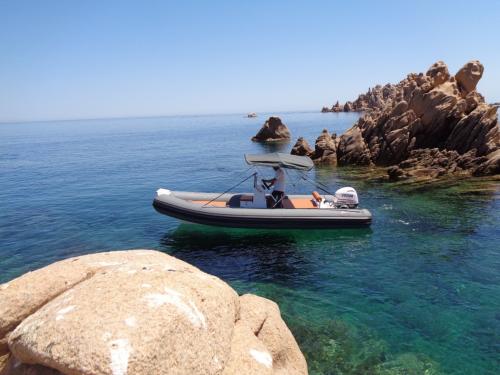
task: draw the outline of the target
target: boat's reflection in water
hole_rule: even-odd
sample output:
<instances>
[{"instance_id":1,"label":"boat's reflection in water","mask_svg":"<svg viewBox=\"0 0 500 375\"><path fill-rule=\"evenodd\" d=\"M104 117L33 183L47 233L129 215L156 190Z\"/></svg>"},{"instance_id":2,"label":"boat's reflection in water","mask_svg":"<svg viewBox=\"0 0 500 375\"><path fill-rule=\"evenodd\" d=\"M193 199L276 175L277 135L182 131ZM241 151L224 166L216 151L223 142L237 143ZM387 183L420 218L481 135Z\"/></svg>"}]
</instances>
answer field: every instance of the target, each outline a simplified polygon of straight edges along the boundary
<instances>
[{"instance_id":1,"label":"boat's reflection in water","mask_svg":"<svg viewBox=\"0 0 500 375\"><path fill-rule=\"evenodd\" d=\"M318 260L324 252L330 253L337 251L344 252L347 244L351 243L353 248L364 247L370 241L372 230L368 228L324 230L279 230L222 228L183 223L177 229L165 234L161 241L161 247L166 252L174 256L198 267L204 271L220 277L227 281L262 282L270 282L282 284L289 286L301 284L322 265Z\"/></svg>"}]
</instances>

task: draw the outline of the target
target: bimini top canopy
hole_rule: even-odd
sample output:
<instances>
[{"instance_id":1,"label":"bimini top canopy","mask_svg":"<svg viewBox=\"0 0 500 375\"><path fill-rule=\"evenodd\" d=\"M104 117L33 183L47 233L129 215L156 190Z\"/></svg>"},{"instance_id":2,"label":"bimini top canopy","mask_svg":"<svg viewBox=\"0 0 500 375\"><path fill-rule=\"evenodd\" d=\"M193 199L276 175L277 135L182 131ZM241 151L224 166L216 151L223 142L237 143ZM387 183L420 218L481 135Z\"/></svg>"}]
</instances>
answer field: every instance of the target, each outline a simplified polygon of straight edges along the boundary
<instances>
[{"instance_id":1,"label":"bimini top canopy","mask_svg":"<svg viewBox=\"0 0 500 375\"><path fill-rule=\"evenodd\" d=\"M266 154L245 154L245 159L248 165L253 165L271 167L279 167L299 170L303 170L308 171L312 169L314 165L313 161L307 156L300 156L281 153L270 153Z\"/></svg>"}]
</instances>

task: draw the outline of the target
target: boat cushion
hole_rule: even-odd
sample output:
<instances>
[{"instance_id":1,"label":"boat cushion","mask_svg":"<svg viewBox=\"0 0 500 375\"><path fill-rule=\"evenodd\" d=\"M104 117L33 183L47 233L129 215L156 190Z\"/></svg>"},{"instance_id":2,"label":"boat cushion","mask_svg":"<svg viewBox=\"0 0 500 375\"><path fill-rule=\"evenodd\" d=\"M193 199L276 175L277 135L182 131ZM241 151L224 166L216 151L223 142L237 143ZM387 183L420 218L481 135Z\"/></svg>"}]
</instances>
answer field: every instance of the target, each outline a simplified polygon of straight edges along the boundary
<instances>
[{"instance_id":1,"label":"boat cushion","mask_svg":"<svg viewBox=\"0 0 500 375\"><path fill-rule=\"evenodd\" d=\"M314 204L312 199L306 198L288 198L288 197L283 200L283 208L296 208L294 209L301 208L316 208L318 207Z\"/></svg>"}]
</instances>

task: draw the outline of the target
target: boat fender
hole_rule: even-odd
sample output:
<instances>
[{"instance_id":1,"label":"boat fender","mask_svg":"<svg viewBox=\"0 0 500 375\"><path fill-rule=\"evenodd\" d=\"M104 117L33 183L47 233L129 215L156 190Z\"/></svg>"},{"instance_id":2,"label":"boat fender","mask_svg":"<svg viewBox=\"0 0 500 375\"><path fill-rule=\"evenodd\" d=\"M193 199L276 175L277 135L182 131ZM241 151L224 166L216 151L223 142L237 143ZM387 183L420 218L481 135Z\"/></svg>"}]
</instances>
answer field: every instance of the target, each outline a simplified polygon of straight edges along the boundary
<instances>
[{"instance_id":1,"label":"boat fender","mask_svg":"<svg viewBox=\"0 0 500 375\"><path fill-rule=\"evenodd\" d=\"M170 195L171 193L171 191L167 189L163 189L161 188L156 191L157 196L166 195Z\"/></svg>"},{"instance_id":2,"label":"boat fender","mask_svg":"<svg viewBox=\"0 0 500 375\"><path fill-rule=\"evenodd\" d=\"M313 191L312 194L313 197L319 204L323 199L317 191Z\"/></svg>"}]
</instances>

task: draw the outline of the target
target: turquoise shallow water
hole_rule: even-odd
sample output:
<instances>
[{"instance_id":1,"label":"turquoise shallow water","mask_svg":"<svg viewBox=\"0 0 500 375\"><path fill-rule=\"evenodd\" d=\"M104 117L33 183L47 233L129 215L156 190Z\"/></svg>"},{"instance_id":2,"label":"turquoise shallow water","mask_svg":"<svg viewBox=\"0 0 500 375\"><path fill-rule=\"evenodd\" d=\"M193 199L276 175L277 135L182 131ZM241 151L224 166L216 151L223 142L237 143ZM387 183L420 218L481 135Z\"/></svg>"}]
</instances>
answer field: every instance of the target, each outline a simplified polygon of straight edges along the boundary
<instances>
[{"instance_id":1,"label":"turquoise shallow water","mask_svg":"<svg viewBox=\"0 0 500 375\"><path fill-rule=\"evenodd\" d=\"M500 374L500 207L498 183L486 181L414 188L374 182L362 170L322 168L312 172L311 177L329 185L332 190L342 185L353 185L359 192L362 205L370 209L375 219L371 228L330 231L281 231L220 229L181 223L156 213L150 204L158 186L177 190L220 191L233 184L246 168L242 157L245 152L288 151L292 144L264 146L250 141L264 120L264 116L252 120L236 115L8 124L0 124L0 282L66 257L109 249L152 248L172 254L226 280L241 293L250 292L275 299L307 358L311 373L336 374L434 374ZM295 137L303 134L311 143L324 127L341 133L356 120L356 114L279 113ZM308 185L297 186L298 191L310 192Z\"/></svg>"}]
</instances>

